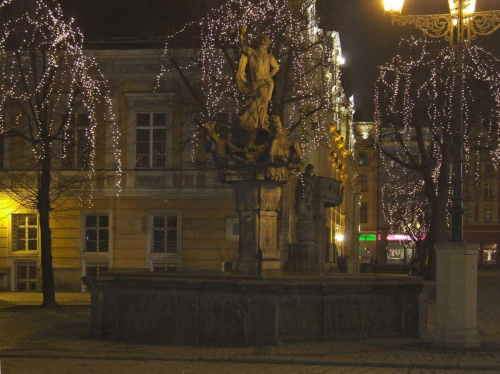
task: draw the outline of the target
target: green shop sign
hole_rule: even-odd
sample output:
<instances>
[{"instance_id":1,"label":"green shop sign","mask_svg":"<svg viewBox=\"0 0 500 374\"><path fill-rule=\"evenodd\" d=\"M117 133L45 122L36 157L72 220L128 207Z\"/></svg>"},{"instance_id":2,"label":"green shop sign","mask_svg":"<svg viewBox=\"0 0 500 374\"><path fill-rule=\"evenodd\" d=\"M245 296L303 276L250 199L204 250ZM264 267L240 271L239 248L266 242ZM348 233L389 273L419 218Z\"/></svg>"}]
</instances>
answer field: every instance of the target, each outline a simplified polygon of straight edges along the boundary
<instances>
[{"instance_id":1,"label":"green shop sign","mask_svg":"<svg viewBox=\"0 0 500 374\"><path fill-rule=\"evenodd\" d=\"M359 241L376 241L376 234L361 234L359 238Z\"/></svg>"}]
</instances>

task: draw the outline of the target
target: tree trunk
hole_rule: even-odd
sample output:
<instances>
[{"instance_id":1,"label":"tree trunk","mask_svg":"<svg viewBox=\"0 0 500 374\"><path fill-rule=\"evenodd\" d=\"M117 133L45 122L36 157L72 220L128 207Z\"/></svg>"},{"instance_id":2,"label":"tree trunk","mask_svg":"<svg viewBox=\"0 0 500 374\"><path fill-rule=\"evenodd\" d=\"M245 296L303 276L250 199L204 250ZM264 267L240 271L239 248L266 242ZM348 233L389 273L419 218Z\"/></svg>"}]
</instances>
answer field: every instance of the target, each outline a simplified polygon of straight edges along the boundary
<instances>
[{"instance_id":1,"label":"tree trunk","mask_svg":"<svg viewBox=\"0 0 500 374\"><path fill-rule=\"evenodd\" d=\"M45 157L42 161L42 170L38 192L38 199L37 204L40 220L41 254L42 280L42 286L43 300L42 307L53 307L57 306L55 299L55 287L52 260L51 245L50 212L50 195L51 173L51 166L50 151L45 153Z\"/></svg>"}]
</instances>

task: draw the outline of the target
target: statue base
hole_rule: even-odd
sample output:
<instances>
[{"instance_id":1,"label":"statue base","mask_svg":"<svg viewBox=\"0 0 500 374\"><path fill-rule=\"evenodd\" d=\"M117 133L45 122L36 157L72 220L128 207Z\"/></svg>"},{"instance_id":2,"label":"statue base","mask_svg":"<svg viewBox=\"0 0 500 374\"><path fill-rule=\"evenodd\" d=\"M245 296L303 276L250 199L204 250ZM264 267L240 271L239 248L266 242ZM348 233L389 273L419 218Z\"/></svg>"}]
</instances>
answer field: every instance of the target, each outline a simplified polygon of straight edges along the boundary
<instances>
[{"instance_id":1,"label":"statue base","mask_svg":"<svg viewBox=\"0 0 500 374\"><path fill-rule=\"evenodd\" d=\"M240 258L237 264L236 273L248 275L271 274L281 274L281 266L277 235L277 212L281 198L282 182L266 180L266 173L246 170L226 172L226 181L233 184L233 192L239 219L240 230L239 247Z\"/></svg>"}]
</instances>

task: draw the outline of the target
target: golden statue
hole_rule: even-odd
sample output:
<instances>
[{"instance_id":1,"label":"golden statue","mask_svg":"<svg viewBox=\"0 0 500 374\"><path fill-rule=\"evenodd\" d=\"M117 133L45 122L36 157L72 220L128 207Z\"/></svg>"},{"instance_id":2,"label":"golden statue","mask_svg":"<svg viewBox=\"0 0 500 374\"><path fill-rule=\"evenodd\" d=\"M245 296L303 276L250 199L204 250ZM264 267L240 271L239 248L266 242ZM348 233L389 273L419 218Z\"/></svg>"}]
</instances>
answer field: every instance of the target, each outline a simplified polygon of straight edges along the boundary
<instances>
[{"instance_id":1,"label":"golden statue","mask_svg":"<svg viewBox=\"0 0 500 374\"><path fill-rule=\"evenodd\" d=\"M253 148L255 144L257 130L267 130L269 125L268 110L268 105L272 96L274 85L273 76L278 72L279 68L278 64L274 56L267 51L271 43L271 39L265 35L259 36L257 48L253 48L248 45L246 34L246 27L242 27L240 37L242 53L239 60L236 78L239 91L247 97L246 104L239 118L240 128L252 134L247 144L247 148Z\"/></svg>"}]
</instances>

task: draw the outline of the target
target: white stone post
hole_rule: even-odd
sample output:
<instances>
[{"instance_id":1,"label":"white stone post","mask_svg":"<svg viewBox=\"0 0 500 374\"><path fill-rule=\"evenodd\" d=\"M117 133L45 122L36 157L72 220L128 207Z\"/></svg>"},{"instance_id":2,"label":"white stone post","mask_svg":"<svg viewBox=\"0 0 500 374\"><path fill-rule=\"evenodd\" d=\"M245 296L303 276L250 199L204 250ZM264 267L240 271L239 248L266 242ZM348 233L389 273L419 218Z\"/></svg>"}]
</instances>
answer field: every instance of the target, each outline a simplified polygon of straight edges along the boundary
<instances>
[{"instance_id":1,"label":"white stone post","mask_svg":"<svg viewBox=\"0 0 500 374\"><path fill-rule=\"evenodd\" d=\"M434 346L454 349L473 348L478 348L481 344L477 328L477 270L478 244L458 242L436 244L436 258L437 262L436 283L436 314L435 318L436 324L433 341Z\"/></svg>"}]
</instances>

